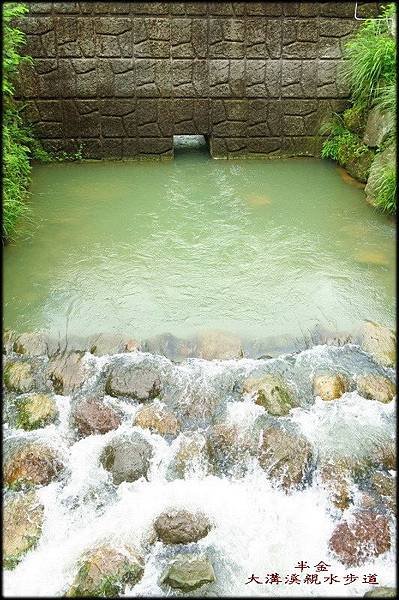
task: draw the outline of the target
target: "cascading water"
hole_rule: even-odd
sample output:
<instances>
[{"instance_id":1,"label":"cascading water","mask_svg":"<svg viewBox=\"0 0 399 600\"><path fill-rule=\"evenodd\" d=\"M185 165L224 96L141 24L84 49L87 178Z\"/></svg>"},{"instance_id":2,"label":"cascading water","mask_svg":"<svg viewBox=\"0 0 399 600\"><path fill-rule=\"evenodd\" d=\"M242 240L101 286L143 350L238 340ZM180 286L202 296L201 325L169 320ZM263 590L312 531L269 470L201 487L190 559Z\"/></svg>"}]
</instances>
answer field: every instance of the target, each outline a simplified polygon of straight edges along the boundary
<instances>
[{"instance_id":1,"label":"cascading water","mask_svg":"<svg viewBox=\"0 0 399 600\"><path fill-rule=\"evenodd\" d=\"M361 505L367 483L351 482L352 501L343 513L331 503L328 491L320 479L318 465L321 457L368 457L375 449L392 442L394 435L394 401L387 404L364 398L353 387L338 400L326 403L312 394L312 378L317 371L332 369L344 373L353 383L359 374L366 372L394 379L394 371L377 365L371 357L354 345L318 346L298 353L267 360L246 359L219 361L190 359L176 365L164 357L138 352L96 357L86 352L82 360L90 375L77 396L82 397L97 393L104 394L104 381L111 367L148 366L159 373L163 391L154 404L172 410L181 423L180 433L168 437L132 424L143 404L130 398L105 395L103 401L123 415L120 426L104 434L90 435L78 440L70 419L76 397L57 395L58 422L30 432L6 426L5 444L20 440L39 440L52 446L60 453L66 469L60 478L38 489L38 497L44 508L43 528L37 546L28 552L14 570L5 570L4 589L7 596L47 596L64 595L72 585L81 555L98 544L131 545L145 558L144 575L136 585L124 587L123 596L182 595L161 582L162 573L177 554L191 552L208 558L214 569L215 581L185 595L194 596L362 596L374 586L363 579L375 573L379 585L394 586L394 522L390 512L391 548L377 557L370 556L357 566L345 566L331 551L329 541L336 525L344 516L347 520ZM256 454L239 453L219 470L209 470L199 456L190 461L183 478L177 475L172 465L183 438L195 435L205 438L216 423L235 426L240 433L256 439L261 429L276 425L304 435L313 449L312 468L304 487L287 491L261 467ZM137 431L152 447L152 457L147 477L116 485L99 460L104 447L119 436ZM205 513L212 523L211 531L200 540L185 546L167 545L153 538L152 527L157 516L170 507ZM254 402L254 395L241 393L243 381L250 376L267 373L278 374L296 391L299 405L284 416L272 416ZM321 560L328 565L328 571L319 573L320 584L305 583L306 572L314 573ZM278 574L277 583L266 583L271 574ZM303 572L297 568L299 561L308 563ZM40 368L46 369L47 357L41 359ZM301 583L296 583L291 574L301 577ZM249 581L254 575L260 583Z\"/></svg>"}]
</instances>

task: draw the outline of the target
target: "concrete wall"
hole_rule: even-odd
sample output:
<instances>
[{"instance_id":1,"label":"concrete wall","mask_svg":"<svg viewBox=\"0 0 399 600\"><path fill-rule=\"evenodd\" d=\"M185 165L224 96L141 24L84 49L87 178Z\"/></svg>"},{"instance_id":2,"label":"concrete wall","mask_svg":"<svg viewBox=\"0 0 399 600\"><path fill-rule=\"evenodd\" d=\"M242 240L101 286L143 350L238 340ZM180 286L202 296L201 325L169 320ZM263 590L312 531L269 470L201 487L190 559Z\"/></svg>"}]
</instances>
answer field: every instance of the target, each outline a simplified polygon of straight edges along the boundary
<instances>
[{"instance_id":1,"label":"concrete wall","mask_svg":"<svg viewBox=\"0 0 399 600\"><path fill-rule=\"evenodd\" d=\"M343 109L348 92L339 75L343 44L360 23L354 19L355 2L141 2L80 2L50 3L30 3L30 14L17 24L27 33L28 43L24 51L35 58L34 66L24 70L18 90L20 96L28 99L27 110L46 146L52 149L74 151L82 143L84 156L90 158L119 158L173 155L173 134L204 134L208 136L213 157L265 154L270 155L317 154L320 148L319 126L334 111ZM376 11L376 3L359 3L362 16Z\"/></svg>"}]
</instances>

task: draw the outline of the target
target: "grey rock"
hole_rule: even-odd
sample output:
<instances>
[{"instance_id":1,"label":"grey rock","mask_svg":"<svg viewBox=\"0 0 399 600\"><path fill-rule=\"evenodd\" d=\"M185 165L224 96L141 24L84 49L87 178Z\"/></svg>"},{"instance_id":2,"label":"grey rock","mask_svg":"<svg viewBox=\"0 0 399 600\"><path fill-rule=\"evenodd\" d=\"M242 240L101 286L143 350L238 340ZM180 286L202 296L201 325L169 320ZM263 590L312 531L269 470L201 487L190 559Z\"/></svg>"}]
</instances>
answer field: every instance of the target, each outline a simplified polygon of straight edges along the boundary
<instances>
[{"instance_id":1,"label":"grey rock","mask_svg":"<svg viewBox=\"0 0 399 600\"><path fill-rule=\"evenodd\" d=\"M124 435L114 438L110 443L106 445L101 454L100 461L103 467L111 473L114 485L118 485L123 482L131 482L135 481L141 477L146 477L148 472L152 455L152 449L150 444L139 434L134 433L130 435Z\"/></svg>"}]
</instances>

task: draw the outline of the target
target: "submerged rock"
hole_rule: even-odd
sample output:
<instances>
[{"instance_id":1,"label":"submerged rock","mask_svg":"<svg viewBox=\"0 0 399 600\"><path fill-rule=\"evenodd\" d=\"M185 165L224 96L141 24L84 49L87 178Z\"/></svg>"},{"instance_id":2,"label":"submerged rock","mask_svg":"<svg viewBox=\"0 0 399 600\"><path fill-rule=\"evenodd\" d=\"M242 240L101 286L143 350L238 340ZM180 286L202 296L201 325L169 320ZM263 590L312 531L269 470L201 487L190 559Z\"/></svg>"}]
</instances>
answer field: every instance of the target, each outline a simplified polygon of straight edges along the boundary
<instances>
[{"instance_id":1,"label":"submerged rock","mask_svg":"<svg viewBox=\"0 0 399 600\"><path fill-rule=\"evenodd\" d=\"M397 597L397 593L396 588L390 587L379 586L375 588L370 590L364 594L364 597L389 598L395 598Z\"/></svg>"},{"instance_id":2,"label":"submerged rock","mask_svg":"<svg viewBox=\"0 0 399 600\"><path fill-rule=\"evenodd\" d=\"M111 366L107 379L105 389L107 394L116 397L125 397L132 398L139 401L145 401L153 399L159 395L161 390L161 382L158 369L149 363L145 364L118 364Z\"/></svg>"},{"instance_id":3,"label":"submerged rock","mask_svg":"<svg viewBox=\"0 0 399 600\"><path fill-rule=\"evenodd\" d=\"M134 424L143 428L155 431L162 435L176 435L180 429L180 423L173 413L167 410L159 404L153 403L153 404L145 406L139 409L134 418Z\"/></svg>"},{"instance_id":4,"label":"submerged rock","mask_svg":"<svg viewBox=\"0 0 399 600\"><path fill-rule=\"evenodd\" d=\"M110 406L104 403L103 399L92 397L87 397L77 402L74 406L71 413L72 426L76 429L80 437L84 437L95 434L104 434L119 427L122 421L121 416Z\"/></svg>"},{"instance_id":5,"label":"submerged rock","mask_svg":"<svg viewBox=\"0 0 399 600\"><path fill-rule=\"evenodd\" d=\"M88 552L82 556L79 562L79 570L71 587L67 593L67 597L119 597L124 591L126 585L133 586L142 578L144 571L144 560L133 548L126 546L119 548L115 548L107 545L103 545Z\"/></svg>"},{"instance_id":6,"label":"submerged rock","mask_svg":"<svg viewBox=\"0 0 399 600\"><path fill-rule=\"evenodd\" d=\"M243 357L243 351L241 341L237 336L222 331L212 330L208 330L199 334L196 341L196 356L203 359L210 360L223 360L239 358Z\"/></svg>"},{"instance_id":7,"label":"submerged rock","mask_svg":"<svg viewBox=\"0 0 399 600\"><path fill-rule=\"evenodd\" d=\"M143 345L143 350L150 353L164 356L174 362L180 362L189 357L193 357L196 353L195 348L195 342L192 340L187 340L175 337L171 334L160 334L145 341Z\"/></svg>"},{"instance_id":8,"label":"submerged rock","mask_svg":"<svg viewBox=\"0 0 399 600\"><path fill-rule=\"evenodd\" d=\"M156 518L154 525L155 531L159 539L166 544L189 544L205 537L209 532L212 526L210 521L207 516L201 513L194 513L184 510L171 509L164 512Z\"/></svg>"},{"instance_id":9,"label":"submerged rock","mask_svg":"<svg viewBox=\"0 0 399 600\"><path fill-rule=\"evenodd\" d=\"M139 433L133 433L129 435L125 434L114 438L110 443L106 445L101 454L100 461L103 467L111 473L114 485L118 485L123 482L132 482L142 477L146 477L150 464L150 460L152 456L152 447Z\"/></svg>"},{"instance_id":10,"label":"submerged rock","mask_svg":"<svg viewBox=\"0 0 399 600\"><path fill-rule=\"evenodd\" d=\"M58 415L58 410L54 398L46 394L31 394L31 395L17 399L14 405L16 411L15 424L16 428L21 428L25 430L32 430L44 427L49 424L54 422Z\"/></svg>"},{"instance_id":11,"label":"submerged rock","mask_svg":"<svg viewBox=\"0 0 399 600\"><path fill-rule=\"evenodd\" d=\"M335 507L343 511L350 506L353 498L351 490L351 471L347 466L341 465L338 463L335 464L326 462L320 466L320 476L322 484L325 488L332 503Z\"/></svg>"},{"instance_id":12,"label":"submerged rock","mask_svg":"<svg viewBox=\"0 0 399 600\"><path fill-rule=\"evenodd\" d=\"M246 431L242 429L237 425L232 425L224 423L220 423L213 426L210 431L207 441L207 447L209 458L215 473L220 474L231 473L237 476L245 472L247 459L252 455L255 456L257 449L257 438L253 437Z\"/></svg>"},{"instance_id":13,"label":"submerged rock","mask_svg":"<svg viewBox=\"0 0 399 600\"><path fill-rule=\"evenodd\" d=\"M372 474L370 480L370 485L372 490L377 494L380 501L391 511L395 513L396 511L396 479L388 474L376 471Z\"/></svg>"},{"instance_id":14,"label":"submerged rock","mask_svg":"<svg viewBox=\"0 0 399 600\"><path fill-rule=\"evenodd\" d=\"M356 381L357 389L360 395L367 399L374 400L384 403L390 403L396 394L396 386L391 380L384 376L370 373L365 375L358 376Z\"/></svg>"},{"instance_id":15,"label":"submerged rock","mask_svg":"<svg viewBox=\"0 0 399 600\"><path fill-rule=\"evenodd\" d=\"M83 351L75 351L65 354L58 354L50 359L47 370L49 377L53 383L54 389L57 394L62 394L67 395L79 389L83 384L88 376L86 368L82 363Z\"/></svg>"},{"instance_id":16,"label":"submerged rock","mask_svg":"<svg viewBox=\"0 0 399 600\"><path fill-rule=\"evenodd\" d=\"M216 580L214 571L212 565L208 559L194 554L182 554L177 556L175 560L169 565L161 576L160 583L168 585L174 589L178 589L184 592L188 592L213 582Z\"/></svg>"},{"instance_id":17,"label":"submerged rock","mask_svg":"<svg viewBox=\"0 0 399 600\"><path fill-rule=\"evenodd\" d=\"M5 367L3 376L5 385L8 390L19 393L25 393L33 391L35 387L35 383L32 363L25 361L17 361L15 362L9 362Z\"/></svg>"},{"instance_id":18,"label":"submerged rock","mask_svg":"<svg viewBox=\"0 0 399 600\"><path fill-rule=\"evenodd\" d=\"M13 569L28 551L36 546L41 534L44 508L40 503L35 493L31 491L25 494L17 493L7 493L5 497L3 519L3 561L5 569Z\"/></svg>"},{"instance_id":19,"label":"submerged rock","mask_svg":"<svg viewBox=\"0 0 399 600\"><path fill-rule=\"evenodd\" d=\"M251 377L244 380L243 391L247 393L255 394L257 404L261 406L270 414L274 416L282 416L288 414L291 409L299 405L297 400L293 392L279 375L266 374L260 377Z\"/></svg>"},{"instance_id":20,"label":"submerged rock","mask_svg":"<svg viewBox=\"0 0 399 600\"><path fill-rule=\"evenodd\" d=\"M189 477L191 473L195 473L202 472L205 476L209 470L209 464L206 443L206 438L198 432L187 432L179 437L177 450L168 468L167 475L168 479L178 478L183 479Z\"/></svg>"},{"instance_id":21,"label":"submerged rock","mask_svg":"<svg viewBox=\"0 0 399 600\"><path fill-rule=\"evenodd\" d=\"M89 343L89 352L97 356L109 355L126 352L132 352L139 349L139 342L136 340L125 335L119 334L100 334L90 338Z\"/></svg>"},{"instance_id":22,"label":"submerged rock","mask_svg":"<svg viewBox=\"0 0 399 600\"><path fill-rule=\"evenodd\" d=\"M388 367L394 366L396 359L396 337L395 332L391 329L382 325L370 321L366 321L362 328L361 337L361 346L364 351L372 355L379 364Z\"/></svg>"},{"instance_id":23,"label":"submerged rock","mask_svg":"<svg viewBox=\"0 0 399 600\"><path fill-rule=\"evenodd\" d=\"M14 342L13 347L14 352L25 355L30 356L37 356L46 355L48 350L47 339L44 333L38 332L31 332L27 333L24 333L18 336Z\"/></svg>"},{"instance_id":24,"label":"submerged rock","mask_svg":"<svg viewBox=\"0 0 399 600\"><path fill-rule=\"evenodd\" d=\"M347 566L357 566L389 550L391 546L389 521L387 517L369 509L363 509L355 512L349 519L342 522L337 525L330 539L329 544L331 550L335 553L339 560Z\"/></svg>"},{"instance_id":25,"label":"submerged rock","mask_svg":"<svg viewBox=\"0 0 399 600\"><path fill-rule=\"evenodd\" d=\"M349 388L349 384L347 379L343 374L337 373L325 373L321 374L315 374L313 381L313 392L314 396L318 396L325 401L331 401L340 398Z\"/></svg>"},{"instance_id":26,"label":"submerged rock","mask_svg":"<svg viewBox=\"0 0 399 600\"><path fill-rule=\"evenodd\" d=\"M300 434L292 433L276 427L272 427L263 430L263 433L259 455L259 462L261 466L271 478L279 482L285 490L288 490L303 485L306 478L309 474L313 457L312 447L306 438Z\"/></svg>"},{"instance_id":27,"label":"submerged rock","mask_svg":"<svg viewBox=\"0 0 399 600\"><path fill-rule=\"evenodd\" d=\"M11 488L16 489L38 485L47 485L59 476L64 467L60 458L56 451L52 448L40 442L26 442L14 444L15 446L8 450L8 456L6 459L4 469L4 483Z\"/></svg>"}]
</instances>

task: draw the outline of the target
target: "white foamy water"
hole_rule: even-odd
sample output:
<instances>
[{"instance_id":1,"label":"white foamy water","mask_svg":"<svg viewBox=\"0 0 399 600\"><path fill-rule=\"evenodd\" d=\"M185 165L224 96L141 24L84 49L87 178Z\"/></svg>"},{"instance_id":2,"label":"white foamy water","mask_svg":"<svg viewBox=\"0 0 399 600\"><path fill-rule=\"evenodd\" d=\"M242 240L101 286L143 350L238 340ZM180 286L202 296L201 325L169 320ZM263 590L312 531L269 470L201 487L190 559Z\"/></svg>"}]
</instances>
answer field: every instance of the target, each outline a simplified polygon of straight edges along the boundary
<instances>
[{"instance_id":1,"label":"white foamy water","mask_svg":"<svg viewBox=\"0 0 399 600\"><path fill-rule=\"evenodd\" d=\"M216 583L184 595L191 596L361 596L372 587L362 581L365 575L376 574L380 585L395 586L395 549L358 567L347 568L329 552L328 541L341 516L329 502L325 490L315 477L310 487L287 494L272 483L254 458L241 479L207 475L199 468L186 479L167 480L166 473L182 434L172 441L132 425L133 416L139 405L131 402L105 398L123 411L125 419L119 428L104 435L93 435L75 442L68 428L70 398L58 396L57 401L61 414L60 423L31 434L34 438L45 439L59 448L66 459L66 478L38 490L45 509L44 527L38 546L27 554L14 571L4 571L4 592L6 596L26 597L35 596L48 597L65 595L74 578L78 559L87 549L105 541L136 546L146 560L143 579L135 587L125 589L125 597L180 595L159 584L162 572L176 552L174 548L152 540L152 523L164 509L172 507L203 511L211 519L213 526L208 536L187 548L207 556L212 562L216 577ZM338 402L307 401L279 421L299 429L313 445L316 453L351 447L355 453L365 454L376 441L394 436L394 402L387 405L364 399L355 392L349 392ZM165 358L154 357L166 379L177 382L171 392L187 394L191 385L195 390L209 393L218 389L227 400L223 421L249 430L263 411L250 396L238 396L231 381L242 378L262 367L280 365L284 359L265 361L240 360L210 362L192 359L181 365L174 365ZM105 445L117 435L137 430L152 444L153 454L148 479L113 486L108 472L100 465L99 456ZM327 573L319 573L320 585L285 583L286 576L314 573L321 560L329 565ZM318 364L324 354L337 351L318 348L307 351L297 357L303 379L310 379L304 365ZM87 356L88 363L97 366L96 374L87 385L91 387L110 357L95 358ZM283 581L279 584L247 583L252 574L264 582L267 574L278 573ZM349 516L358 504L359 490L354 486L354 504L343 515ZM125 358L131 363L150 356L139 353ZM299 561L306 561L311 568L301 573L296 567ZM344 586L344 577L349 574L358 577L354 583ZM341 581L332 585L323 579L331 573ZM346 360L345 349L340 349L339 360ZM204 434L205 428L201 424L196 429Z\"/></svg>"}]
</instances>

